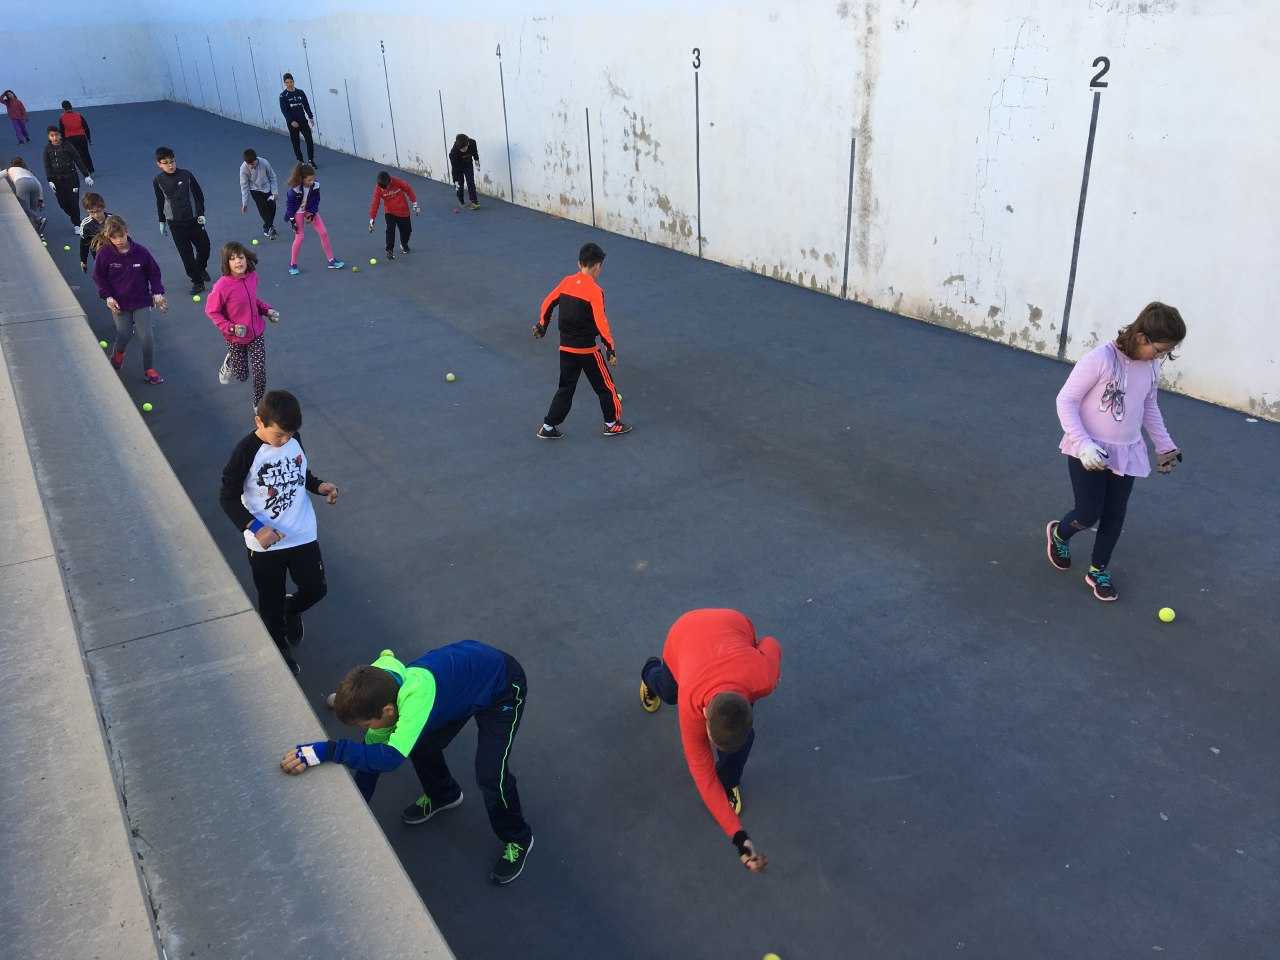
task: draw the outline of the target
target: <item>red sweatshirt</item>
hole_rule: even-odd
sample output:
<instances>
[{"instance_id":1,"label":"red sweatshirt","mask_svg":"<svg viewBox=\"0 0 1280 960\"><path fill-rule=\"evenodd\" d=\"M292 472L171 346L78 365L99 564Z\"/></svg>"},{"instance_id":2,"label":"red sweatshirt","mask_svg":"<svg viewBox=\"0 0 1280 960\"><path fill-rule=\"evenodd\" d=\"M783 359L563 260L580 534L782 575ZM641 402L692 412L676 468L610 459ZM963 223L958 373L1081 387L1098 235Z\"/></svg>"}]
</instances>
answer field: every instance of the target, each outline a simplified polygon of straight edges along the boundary
<instances>
[{"instance_id":1,"label":"red sweatshirt","mask_svg":"<svg viewBox=\"0 0 1280 960\"><path fill-rule=\"evenodd\" d=\"M409 202L416 202L416 194L408 183L396 177L391 177L389 185L385 189L375 183L369 215L371 220L376 217L380 202L385 204L387 214L399 217L408 217L410 213Z\"/></svg>"},{"instance_id":2,"label":"red sweatshirt","mask_svg":"<svg viewBox=\"0 0 1280 960\"><path fill-rule=\"evenodd\" d=\"M11 119L22 120L27 120L27 111L22 101L16 95L12 95L7 102L7 114Z\"/></svg>"},{"instance_id":3,"label":"red sweatshirt","mask_svg":"<svg viewBox=\"0 0 1280 960\"><path fill-rule=\"evenodd\" d=\"M753 703L773 692L780 678L781 648L773 637L756 638L752 623L743 613L728 609L700 609L682 615L670 629L661 657L678 684L678 709L681 738L689 771L708 809L726 835L732 838L742 827L715 772L715 755L706 730L704 710L716 694L726 692L739 693Z\"/></svg>"},{"instance_id":4,"label":"red sweatshirt","mask_svg":"<svg viewBox=\"0 0 1280 960\"><path fill-rule=\"evenodd\" d=\"M73 111L65 111L60 115L59 124L65 137L82 136L87 136L87 128L83 117L80 113Z\"/></svg>"}]
</instances>

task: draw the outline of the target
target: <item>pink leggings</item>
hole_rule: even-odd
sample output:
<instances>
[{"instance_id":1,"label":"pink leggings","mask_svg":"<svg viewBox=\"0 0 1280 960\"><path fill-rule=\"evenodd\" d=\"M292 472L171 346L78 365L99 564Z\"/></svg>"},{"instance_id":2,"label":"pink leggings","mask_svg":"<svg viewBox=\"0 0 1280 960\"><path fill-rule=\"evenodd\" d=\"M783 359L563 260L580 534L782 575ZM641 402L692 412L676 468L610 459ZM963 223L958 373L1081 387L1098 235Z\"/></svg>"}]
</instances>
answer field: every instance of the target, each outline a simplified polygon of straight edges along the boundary
<instances>
[{"instance_id":1,"label":"pink leggings","mask_svg":"<svg viewBox=\"0 0 1280 960\"><path fill-rule=\"evenodd\" d=\"M307 225L304 212L299 211L294 220L296 230L291 251L291 263L296 265ZM311 223L318 234L327 260L333 260L334 256L328 234L321 217L317 212Z\"/></svg>"}]
</instances>

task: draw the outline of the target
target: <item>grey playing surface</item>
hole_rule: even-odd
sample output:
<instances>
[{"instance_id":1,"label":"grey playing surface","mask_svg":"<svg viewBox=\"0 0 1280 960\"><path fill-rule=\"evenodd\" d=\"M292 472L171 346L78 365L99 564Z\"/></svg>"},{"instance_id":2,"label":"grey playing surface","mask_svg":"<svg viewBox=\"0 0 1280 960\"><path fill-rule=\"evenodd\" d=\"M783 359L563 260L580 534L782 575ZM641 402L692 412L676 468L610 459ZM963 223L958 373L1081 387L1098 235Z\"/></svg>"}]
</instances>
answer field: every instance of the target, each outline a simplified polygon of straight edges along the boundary
<instances>
[{"instance_id":1,"label":"grey playing surface","mask_svg":"<svg viewBox=\"0 0 1280 960\"><path fill-rule=\"evenodd\" d=\"M467 803L416 829L401 826L397 812L419 792L410 767L384 778L373 805L425 900L459 957L757 958L918 957L1260 957L1274 949L1280 858L1277 675L1280 428L1196 401L1163 394L1162 411L1187 460L1174 475L1139 481L1113 565L1121 601L1097 604L1081 581L1091 536L1076 539L1076 568L1061 575L1044 560L1043 525L1070 505L1053 400L1068 368L1044 359L491 200L457 214L449 187L411 177L422 203L410 257L383 263L381 218L370 238L366 212L378 165L320 150L323 214L347 271L327 272L316 236L308 234L297 279L286 276L289 230L259 245L262 295L284 315L268 333L269 386L294 390L305 406L303 436L316 473L343 488L336 508L316 502L331 594L308 616L301 682L318 709L344 670L389 646L406 658L453 639L476 638L511 651L529 672L529 711L512 759L537 842L523 877L504 890L484 882L497 851L472 774L470 729L448 751ZM93 109L98 190L160 260L174 308L160 320L159 388L141 383L140 349L131 348L123 378L182 482L251 592L241 541L215 503L220 468L250 425L249 386L217 384L223 340L189 296L172 241L157 234L152 149L167 143L204 186L215 253L222 242L259 236L254 208L240 216L236 174L242 148L253 146L285 176L293 163L288 139L170 103ZM758 739L744 779L745 824L772 862L765 876L748 876L703 808L686 774L671 710L644 715L636 695L639 668L685 609L738 606L784 647L782 685L757 710ZM609 251L603 281L620 355L615 374L634 433L603 440L595 396L583 380L560 443L533 438L556 384L555 342L529 336L539 302L590 238ZM77 265L67 220L51 205L50 249L104 338L111 322ZM1115 308L1118 327L1160 291L1138 290ZM1190 317L1186 353L1213 334L1212 317ZM1171 626L1155 619L1164 604L1179 611ZM38 169L40 142L18 150Z\"/></svg>"}]
</instances>

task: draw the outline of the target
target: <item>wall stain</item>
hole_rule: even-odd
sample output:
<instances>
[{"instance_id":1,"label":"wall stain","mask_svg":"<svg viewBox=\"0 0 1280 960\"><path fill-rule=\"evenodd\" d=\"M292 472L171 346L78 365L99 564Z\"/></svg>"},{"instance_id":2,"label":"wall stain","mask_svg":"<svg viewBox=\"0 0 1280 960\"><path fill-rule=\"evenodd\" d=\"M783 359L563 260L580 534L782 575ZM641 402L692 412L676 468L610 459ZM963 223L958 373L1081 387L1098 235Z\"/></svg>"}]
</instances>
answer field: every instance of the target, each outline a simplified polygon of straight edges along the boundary
<instances>
[{"instance_id":1,"label":"wall stain","mask_svg":"<svg viewBox=\"0 0 1280 960\"><path fill-rule=\"evenodd\" d=\"M1001 308L995 304L989 306L987 316L989 320L995 319L1001 312Z\"/></svg>"},{"instance_id":2,"label":"wall stain","mask_svg":"<svg viewBox=\"0 0 1280 960\"><path fill-rule=\"evenodd\" d=\"M947 277L943 282L944 286L959 282L963 282L966 277L962 274L954 274Z\"/></svg>"},{"instance_id":3,"label":"wall stain","mask_svg":"<svg viewBox=\"0 0 1280 960\"><path fill-rule=\"evenodd\" d=\"M865 272L869 269L871 262L871 236L872 218L878 206L875 199L872 160L874 150L873 109L879 74L879 25L880 5L878 0L867 0L862 10L864 21L862 39L861 107L858 122L855 164L857 204L858 208L856 242L855 247L858 262Z\"/></svg>"},{"instance_id":4,"label":"wall stain","mask_svg":"<svg viewBox=\"0 0 1280 960\"><path fill-rule=\"evenodd\" d=\"M606 68L604 72L610 95L616 99L631 100L630 96L625 90L615 83L609 70Z\"/></svg>"},{"instance_id":5,"label":"wall stain","mask_svg":"<svg viewBox=\"0 0 1280 960\"><path fill-rule=\"evenodd\" d=\"M1259 397L1249 396L1247 402L1249 412L1258 417L1280 422L1280 400L1268 401L1265 394Z\"/></svg>"}]
</instances>

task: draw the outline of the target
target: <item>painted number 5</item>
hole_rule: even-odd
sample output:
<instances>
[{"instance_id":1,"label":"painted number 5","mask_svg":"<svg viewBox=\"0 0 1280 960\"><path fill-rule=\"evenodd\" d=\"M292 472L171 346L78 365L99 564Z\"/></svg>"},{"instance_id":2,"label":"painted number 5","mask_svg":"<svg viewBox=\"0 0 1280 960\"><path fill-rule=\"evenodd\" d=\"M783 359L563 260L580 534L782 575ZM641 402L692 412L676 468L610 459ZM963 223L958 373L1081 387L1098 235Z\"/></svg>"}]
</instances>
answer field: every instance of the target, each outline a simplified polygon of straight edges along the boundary
<instances>
[{"instance_id":1,"label":"painted number 5","mask_svg":"<svg viewBox=\"0 0 1280 960\"><path fill-rule=\"evenodd\" d=\"M692 58L693 56L692 65L695 70L699 69L701 65L700 54L700 48L696 47L692 49Z\"/></svg>"},{"instance_id":2,"label":"painted number 5","mask_svg":"<svg viewBox=\"0 0 1280 960\"><path fill-rule=\"evenodd\" d=\"M1105 56L1098 56L1091 65L1095 68L1100 68L1096 74L1092 77L1090 84L1090 88L1107 88L1108 82L1102 79L1106 75L1110 68L1111 64L1109 58Z\"/></svg>"}]
</instances>

